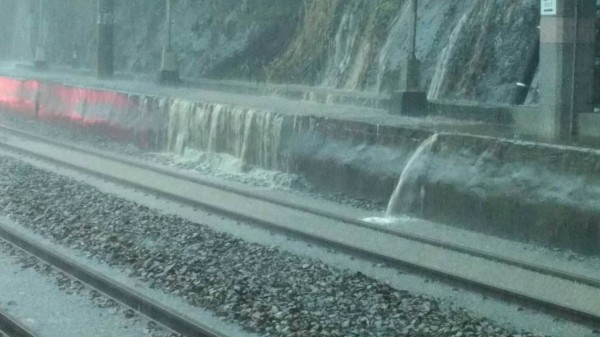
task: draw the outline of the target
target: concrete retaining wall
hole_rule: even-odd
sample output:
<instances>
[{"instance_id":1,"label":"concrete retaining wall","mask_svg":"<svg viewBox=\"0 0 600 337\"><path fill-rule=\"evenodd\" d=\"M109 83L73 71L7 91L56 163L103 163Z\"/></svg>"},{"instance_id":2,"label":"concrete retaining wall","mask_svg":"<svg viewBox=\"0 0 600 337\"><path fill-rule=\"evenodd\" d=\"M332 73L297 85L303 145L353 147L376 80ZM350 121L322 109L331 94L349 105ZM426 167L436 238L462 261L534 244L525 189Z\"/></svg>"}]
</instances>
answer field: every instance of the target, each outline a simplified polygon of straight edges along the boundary
<instances>
[{"instance_id":1,"label":"concrete retaining wall","mask_svg":"<svg viewBox=\"0 0 600 337\"><path fill-rule=\"evenodd\" d=\"M600 113L583 113L578 115L579 135L582 137L592 139L598 139L600 134Z\"/></svg>"},{"instance_id":2,"label":"concrete retaining wall","mask_svg":"<svg viewBox=\"0 0 600 337\"><path fill-rule=\"evenodd\" d=\"M509 238L566 248L588 253L600 253L600 158L599 150L463 135L440 135L424 187L423 207L411 211L426 218Z\"/></svg>"},{"instance_id":3,"label":"concrete retaining wall","mask_svg":"<svg viewBox=\"0 0 600 337\"><path fill-rule=\"evenodd\" d=\"M160 105L160 99L148 96L137 95L87 88L74 87L46 81L28 80L0 77L0 109L21 114L27 117L34 117L46 120L63 121L76 126L99 130L113 138L131 141L144 148L152 147L159 148L168 122L167 117Z\"/></svg>"},{"instance_id":4,"label":"concrete retaining wall","mask_svg":"<svg viewBox=\"0 0 600 337\"><path fill-rule=\"evenodd\" d=\"M499 124L510 124L512 121L512 111L517 107L513 106L486 106L471 104L465 104L443 101L430 101L428 105L428 114L430 115L469 120L473 120Z\"/></svg>"},{"instance_id":5,"label":"concrete retaining wall","mask_svg":"<svg viewBox=\"0 0 600 337\"><path fill-rule=\"evenodd\" d=\"M164 150L188 146L237 156L251 164L302 175L315 186L325 191L345 193L374 200L387 201L414 151L432 133L413 129L302 115L292 115L244 109L204 102L192 102L179 99L124 93L88 88L75 88L57 83L22 80L0 77L0 108L32 117L65 121L74 125L99 130L113 137ZM456 134L440 134L434 147L430 167L419 182L420 203L408 212L428 219L498 235L591 253L600 252L600 151L588 149ZM217 135L226 136L228 144L214 145ZM214 111L232 110L216 117ZM214 123L214 129L202 123ZM261 132L246 131L255 128Z\"/></svg>"},{"instance_id":6,"label":"concrete retaining wall","mask_svg":"<svg viewBox=\"0 0 600 337\"><path fill-rule=\"evenodd\" d=\"M37 109L37 99L40 89L39 91L40 82L33 80L22 80L4 77L0 77L0 108L4 110L19 113L28 116L35 116Z\"/></svg>"}]
</instances>

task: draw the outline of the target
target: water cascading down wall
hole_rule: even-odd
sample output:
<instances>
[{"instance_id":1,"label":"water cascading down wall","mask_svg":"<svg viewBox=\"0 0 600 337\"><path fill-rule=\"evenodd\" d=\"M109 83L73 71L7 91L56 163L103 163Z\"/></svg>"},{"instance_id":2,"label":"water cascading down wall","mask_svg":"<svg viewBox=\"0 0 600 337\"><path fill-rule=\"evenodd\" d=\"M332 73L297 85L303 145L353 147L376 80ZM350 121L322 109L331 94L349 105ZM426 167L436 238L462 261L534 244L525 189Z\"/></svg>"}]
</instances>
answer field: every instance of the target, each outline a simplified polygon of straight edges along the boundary
<instances>
[{"instance_id":1,"label":"water cascading down wall","mask_svg":"<svg viewBox=\"0 0 600 337\"><path fill-rule=\"evenodd\" d=\"M221 104L71 87L56 83L1 78L0 101L2 108L39 118L66 121L73 124L93 128L123 140L134 141L143 146L180 153L186 148L230 154L250 165L302 175L318 189L388 202L402 175L404 183L390 208L391 215L406 214L500 235L592 252L600 247L598 191L599 151L464 135L441 134L432 139L432 132L303 115L253 110ZM205 77L308 84L322 87L377 92L391 90L397 78L400 60L405 59L409 43L406 33L411 21L406 1L384 0L266 0L248 1L224 0L220 1L182 1L174 8L175 24L173 47L181 59L181 75L192 79ZM422 85L432 99L466 100L489 103L514 103L520 94L514 84L533 73L539 11L539 0L509 1L505 0L457 1L421 0L417 54L424 64ZM116 70L128 73L153 73L158 69L164 23L162 1L133 0L116 3ZM48 60L51 64L69 64L73 49L78 52L80 67L93 68L95 36L94 2L55 0L47 15L56 19L47 26ZM0 42L13 47L2 49L2 56L29 61L36 42L34 14L30 12L26 1L0 0L7 25L0 33ZM427 147L415 154L416 149L428 139Z\"/></svg>"},{"instance_id":2,"label":"water cascading down wall","mask_svg":"<svg viewBox=\"0 0 600 337\"><path fill-rule=\"evenodd\" d=\"M352 196L387 202L395 191L388 209L389 216L410 215L497 235L592 253L600 250L600 154L598 150L449 133L433 134L427 131L329 118L248 109L229 105L67 86L62 84L0 77L0 108L34 118L65 121L73 125L98 130L116 139L135 142L142 146L179 153L189 149L227 154L239 158L245 165L301 175L316 188L325 192L341 192Z\"/></svg>"}]
</instances>

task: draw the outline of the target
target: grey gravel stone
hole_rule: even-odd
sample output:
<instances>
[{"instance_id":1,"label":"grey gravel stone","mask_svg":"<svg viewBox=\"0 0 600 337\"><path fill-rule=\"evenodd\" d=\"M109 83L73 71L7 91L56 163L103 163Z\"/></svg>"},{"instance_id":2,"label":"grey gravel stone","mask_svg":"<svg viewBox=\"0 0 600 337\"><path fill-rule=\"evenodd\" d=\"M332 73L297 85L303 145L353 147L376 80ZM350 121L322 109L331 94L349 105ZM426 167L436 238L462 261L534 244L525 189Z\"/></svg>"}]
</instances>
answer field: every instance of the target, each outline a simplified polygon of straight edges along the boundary
<instances>
[{"instance_id":1,"label":"grey gravel stone","mask_svg":"<svg viewBox=\"0 0 600 337\"><path fill-rule=\"evenodd\" d=\"M227 234L216 232L203 225L189 222L175 216L164 215L146 207L103 193L88 185L34 168L30 165L0 156L0 211L38 233L66 246L84 251L89 256L129 271L132 275L153 283L156 287L183 297L192 304L213 310L218 315L237 322L249 330L268 336L459 336L537 336L526 332L512 331L483 318L476 317L467 311L423 296L416 296L372 279L362 274L339 270L317 261L292 255L274 248L244 242Z\"/></svg>"}]
</instances>

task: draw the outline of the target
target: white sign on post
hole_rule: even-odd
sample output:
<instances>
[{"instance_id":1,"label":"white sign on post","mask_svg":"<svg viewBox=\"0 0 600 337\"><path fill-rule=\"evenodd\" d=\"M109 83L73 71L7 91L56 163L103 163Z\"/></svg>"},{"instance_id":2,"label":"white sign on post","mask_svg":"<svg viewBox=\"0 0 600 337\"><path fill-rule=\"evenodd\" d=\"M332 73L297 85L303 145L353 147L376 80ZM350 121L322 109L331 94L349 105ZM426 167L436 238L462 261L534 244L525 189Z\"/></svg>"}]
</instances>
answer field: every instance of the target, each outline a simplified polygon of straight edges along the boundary
<instances>
[{"instance_id":1,"label":"white sign on post","mask_svg":"<svg viewBox=\"0 0 600 337\"><path fill-rule=\"evenodd\" d=\"M557 13L557 0L541 0L541 15L556 15Z\"/></svg>"}]
</instances>

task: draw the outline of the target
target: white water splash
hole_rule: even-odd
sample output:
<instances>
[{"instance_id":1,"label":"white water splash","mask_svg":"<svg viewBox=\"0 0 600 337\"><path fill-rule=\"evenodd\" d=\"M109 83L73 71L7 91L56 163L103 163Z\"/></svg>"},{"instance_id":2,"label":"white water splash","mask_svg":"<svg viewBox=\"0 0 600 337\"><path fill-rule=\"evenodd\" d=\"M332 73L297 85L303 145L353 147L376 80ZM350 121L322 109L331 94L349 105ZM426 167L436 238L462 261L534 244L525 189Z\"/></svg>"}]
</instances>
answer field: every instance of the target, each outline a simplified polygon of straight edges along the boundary
<instances>
[{"instance_id":1,"label":"white water splash","mask_svg":"<svg viewBox=\"0 0 600 337\"><path fill-rule=\"evenodd\" d=\"M152 154L152 160L168 166L186 170L203 175L214 177L229 181L239 182L253 186L257 188L284 190L298 189L303 190L309 190L308 183L301 177L294 174L262 169L245 163L240 159L230 155L200 151L188 148L186 148L182 154L166 153L158 153Z\"/></svg>"},{"instance_id":2,"label":"white water splash","mask_svg":"<svg viewBox=\"0 0 600 337\"><path fill-rule=\"evenodd\" d=\"M396 216L380 216L363 218L362 221L383 227L393 227L401 224L412 223L414 222L415 218L409 216L401 215Z\"/></svg>"},{"instance_id":3,"label":"white water splash","mask_svg":"<svg viewBox=\"0 0 600 337\"><path fill-rule=\"evenodd\" d=\"M433 148L438 140L438 135L434 134L423 142L417 149L409 160L402 173L398 184L389 201L386 212L386 217L392 218L397 215L401 215L409 213L418 204L422 207L422 201L425 196L425 191L423 187L423 181L428 172L431 161L431 156Z\"/></svg>"},{"instance_id":4,"label":"white water splash","mask_svg":"<svg viewBox=\"0 0 600 337\"><path fill-rule=\"evenodd\" d=\"M389 226L399 221L399 219L398 218L390 217L367 217L369 218L364 218L363 221L373 224L383 226Z\"/></svg>"},{"instance_id":5,"label":"white water splash","mask_svg":"<svg viewBox=\"0 0 600 337\"><path fill-rule=\"evenodd\" d=\"M170 152L181 155L188 149L196 150L201 152L214 153L233 156L246 164L270 170L288 171L289 162L281 150L284 141L292 135L284 129L284 116L270 112L264 112L219 104L212 104L196 103L184 100L174 99L168 108L169 112L168 144L166 149Z\"/></svg>"}]
</instances>

